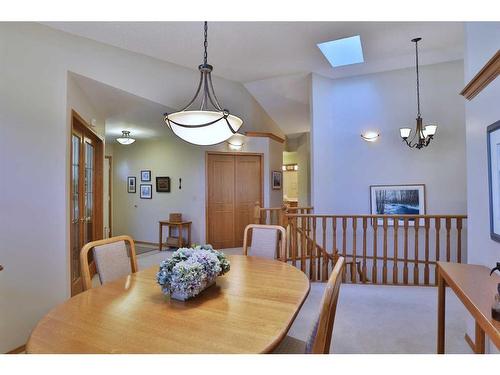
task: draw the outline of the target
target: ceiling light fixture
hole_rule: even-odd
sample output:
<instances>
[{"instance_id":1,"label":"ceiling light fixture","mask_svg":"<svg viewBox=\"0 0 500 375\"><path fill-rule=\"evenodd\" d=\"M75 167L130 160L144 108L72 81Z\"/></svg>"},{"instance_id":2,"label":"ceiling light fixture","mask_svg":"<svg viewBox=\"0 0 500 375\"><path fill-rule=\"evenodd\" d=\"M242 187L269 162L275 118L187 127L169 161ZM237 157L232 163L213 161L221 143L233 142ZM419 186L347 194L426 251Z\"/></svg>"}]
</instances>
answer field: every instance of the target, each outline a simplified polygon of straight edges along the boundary
<instances>
[{"instance_id":1,"label":"ceiling light fixture","mask_svg":"<svg viewBox=\"0 0 500 375\"><path fill-rule=\"evenodd\" d=\"M417 100L417 109L416 128L415 132L410 140L408 140L412 131L412 128L400 128L400 135L404 142L411 148L420 149L429 145L435 134L437 129L437 125L430 125L424 126L423 123L420 112L420 101L419 78L418 50L418 42L423 38L416 38L411 40L411 41L415 43L416 59L416 78Z\"/></svg>"},{"instance_id":2,"label":"ceiling light fixture","mask_svg":"<svg viewBox=\"0 0 500 375\"><path fill-rule=\"evenodd\" d=\"M127 145L131 144L135 142L135 139L130 137L130 131L124 131L126 130L122 131L122 136L116 139L120 144Z\"/></svg>"},{"instance_id":3,"label":"ceiling light fixture","mask_svg":"<svg viewBox=\"0 0 500 375\"><path fill-rule=\"evenodd\" d=\"M214 145L225 141L235 134L244 122L238 117L230 114L229 110L223 108L217 98L213 87L211 73L214 66L207 64L207 49L208 45L207 38L208 24L204 21L204 57L203 64L199 65L200 79L194 96L190 102L183 108L179 111L171 114L165 113L164 120L168 127L180 138L192 144L199 145ZM196 101L198 97L201 97L200 110L188 110ZM213 108L209 109L210 103Z\"/></svg>"},{"instance_id":4,"label":"ceiling light fixture","mask_svg":"<svg viewBox=\"0 0 500 375\"><path fill-rule=\"evenodd\" d=\"M368 131L363 133L362 132L361 137L362 139L368 142L373 142L377 141L380 136L380 134L376 132L372 131Z\"/></svg>"},{"instance_id":5,"label":"ceiling light fixture","mask_svg":"<svg viewBox=\"0 0 500 375\"><path fill-rule=\"evenodd\" d=\"M232 136L226 141L230 150L236 151L240 151L243 148L245 137L244 135L237 133Z\"/></svg>"}]
</instances>

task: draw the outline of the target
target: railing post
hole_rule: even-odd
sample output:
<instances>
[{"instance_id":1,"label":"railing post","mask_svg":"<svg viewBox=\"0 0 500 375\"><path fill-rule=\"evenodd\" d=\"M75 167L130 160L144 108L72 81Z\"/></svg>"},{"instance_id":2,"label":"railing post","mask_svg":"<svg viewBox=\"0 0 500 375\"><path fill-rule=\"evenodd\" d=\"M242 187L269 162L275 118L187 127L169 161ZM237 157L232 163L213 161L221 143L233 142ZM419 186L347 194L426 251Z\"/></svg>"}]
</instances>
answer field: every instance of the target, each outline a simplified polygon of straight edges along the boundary
<instances>
[{"instance_id":1,"label":"railing post","mask_svg":"<svg viewBox=\"0 0 500 375\"><path fill-rule=\"evenodd\" d=\"M460 217L456 219L457 237L457 262L460 263L462 262L462 248L461 243L462 235L461 237L462 229L462 218Z\"/></svg>"},{"instance_id":2,"label":"railing post","mask_svg":"<svg viewBox=\"0 0 500 375\"><path fill-rule=\"evenodd\" d=\"M408 221L409 223L408 217L404 217L404 255L403 282L406 286L408 283Z\"/></svg>"},{"instance_id":3,"label":"railing post","mask_svg":"<svg viewBox=\"0 0 500 375\"><path fill-rule=\"evenodd\" d=\"M392 283L394 284L398 284L398 236L399 218L395 218L393 221L394 225L394 244L393 248L394 252L393 257L393 278Z\"/></svg>"},{"instance_id":4,"label":"railing post","mask_svg":"<svg viewBox=\"0 0 500 375\"><path fill-rule=\"evenodd\" d=\"M430 220L427 216L425 219L425 255L424 276L424 281L425 285L429 285L429 255L429 234Z\"/></svg>"},{"instance_id":5,"label":"railing post","mask_svg":"<svg viewBox=\"0 0 500 375\"><path fill-rule=\"evenodd\" d=\"M362 283L366 283L367 277L367 226L367 218L363 217L362 223L363 229L363 255L362 272L363 278Z\"/></svg>"},{"instance_id":6,"label":"railing post","mask_svg":"<svg viewBox=\"0 0 500 375\"><path fill-rule=\"evenodd\" d=\"M260 202L258 201L256 201L254 205L254 223L257 224L261 224L261 217Z\"/></svg>"}]
</instances>

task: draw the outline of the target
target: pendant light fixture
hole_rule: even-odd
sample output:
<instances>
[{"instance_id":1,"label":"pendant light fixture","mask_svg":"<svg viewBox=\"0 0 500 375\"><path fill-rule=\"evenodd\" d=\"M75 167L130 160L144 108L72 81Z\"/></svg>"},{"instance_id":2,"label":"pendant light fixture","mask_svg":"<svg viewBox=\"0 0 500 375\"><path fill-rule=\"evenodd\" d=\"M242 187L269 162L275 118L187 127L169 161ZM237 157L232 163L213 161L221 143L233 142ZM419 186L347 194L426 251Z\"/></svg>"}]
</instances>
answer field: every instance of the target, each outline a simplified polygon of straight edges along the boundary
<instances>
[{"instance_id":1,"label":"pendant light fixture","mask_svg":"<svg viewBox=\"0 0 500 375\"><path fill-rule=\"evenodd\" d=\"M225 141L237 133L243 122L239 117L230 114L228 110L223 108L217 98L213 87L211 73L214 67L207 63L207 46L208 48L207 38L208 24L204 21L204 57L203 64L199 65L200 79L194 96L190 102L183 108L179 111L171 114L165 113L164 120L168 127L180 138L192 144L199 145L214 145ZM199 110L193 110L189 108L197 101L198 97L200 97Z\"/></svg>"},{"instance_id":2,"label":"pendant light fixture","mask_svg":"<svg viewBox=\"0 0 500 375\"><path fill-rule=\"evenodd\" d=\"M404 142L411 148L420 149L429 145L435 134L437 129L437 125L428 125L424 126L420 111L420 101L419 78L418 46L418 42L423 38L417 38L410 40L415 43L416 59L416 80L417 102L417 110L416 127L415 132L409 140L412 130L411 128L400 128L400 135Z\"/></svg>"},{"instance_id":3,"label":"pendant light fixture","mask_svg":"<svg viewBox=\"0 0 500 375\"><path fill-rule=\"evenodd\" d=\"M135 142L135 139L130 137L130 131L122 131L122 136L116 139L120 144L127 145L131 144Z\"/></svg>"}]
</instances>

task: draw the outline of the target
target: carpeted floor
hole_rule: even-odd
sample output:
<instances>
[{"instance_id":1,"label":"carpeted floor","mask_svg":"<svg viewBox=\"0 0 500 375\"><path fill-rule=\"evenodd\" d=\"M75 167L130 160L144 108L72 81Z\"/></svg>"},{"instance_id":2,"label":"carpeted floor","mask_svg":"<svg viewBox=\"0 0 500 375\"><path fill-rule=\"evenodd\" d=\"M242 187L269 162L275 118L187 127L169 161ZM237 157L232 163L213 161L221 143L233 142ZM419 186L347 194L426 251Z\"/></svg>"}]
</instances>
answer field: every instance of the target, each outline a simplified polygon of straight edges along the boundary
<instances>
[{"instance_id":1,"label":"carpeted floor","mask_svg":"<svg viewBox=\"0 0 500 375\"><path fill-rule=\"evenodd\" d=\"M436 343L437 289L432 287L379 286L343 284L341 288L332 344L331 353L435 353ZM464 340L467 312L451 291L448 290L446 318L446 353L472 353ZM319 305L324 289L324 283L311 283L311 292L289 331L289 335L302 340L306 340L319 309ZM171 255L172 251L153 251L138 255L138 267L142 269L155 265ZM223 250L227 254L242 254L241 248Z\"/></svg>"}]
</instances>

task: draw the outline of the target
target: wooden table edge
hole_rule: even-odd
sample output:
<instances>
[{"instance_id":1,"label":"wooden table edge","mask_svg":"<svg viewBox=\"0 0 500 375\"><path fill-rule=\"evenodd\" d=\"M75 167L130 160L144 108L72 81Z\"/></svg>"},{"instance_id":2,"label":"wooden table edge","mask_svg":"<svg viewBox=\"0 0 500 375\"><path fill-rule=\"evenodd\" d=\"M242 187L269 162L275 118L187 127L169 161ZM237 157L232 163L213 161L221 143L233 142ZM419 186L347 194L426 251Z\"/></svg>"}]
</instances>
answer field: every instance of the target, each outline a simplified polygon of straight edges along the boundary
<instances>
[{"instance_id":1,"label":"wooden table edge","mask_svg":"<svg viewBox=\"0 0 500 375\"><path fill-rule=\"evenodd\" d=\"M477 309L472 308L473 303L446 272L443 268L442 264L452 264L449 262L445 262L439 261L435 264L437 264L438 270L438 278L442 278L444 282L444 287L448 286L451 288L478 325L479 325L483 332L487 334L490 339L499 350L500 348L500 335L493 334L490 330L491 326L490 319L483 314ZM488 270L487 266L481 266L483 267Z\"/></svg>"}]
</instances>

